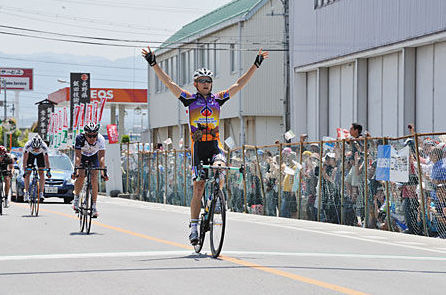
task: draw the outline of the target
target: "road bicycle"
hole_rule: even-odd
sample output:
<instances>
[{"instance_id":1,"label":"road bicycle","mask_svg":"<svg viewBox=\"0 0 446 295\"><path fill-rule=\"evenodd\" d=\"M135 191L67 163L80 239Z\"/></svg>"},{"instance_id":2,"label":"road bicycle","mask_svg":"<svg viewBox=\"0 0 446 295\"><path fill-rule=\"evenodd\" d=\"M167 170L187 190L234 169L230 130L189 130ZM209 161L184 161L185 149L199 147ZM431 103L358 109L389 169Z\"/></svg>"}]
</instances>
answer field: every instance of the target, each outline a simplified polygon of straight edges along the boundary
<instances>
[{"instance_id":1,"label":"road bicycle","mask_svg":"<svg viewBox=\"0 0 446 295\"><path fill-rule=\"evenodd\" d=\"M89 235L91 228L91 219L93 218L92 199L92 192L91 171L94 170L105 171L105 174L107 174L107 168L91 167L88 161L84 166L75 167L75 172L77 176L77 170L85 170L86 175L86 180L83 185L80 195L78 212L77 212L80 224L80 232L84 232Z\"/></svg>"},{"instance_id":2,"label":"road bicycle","mask_svg":"<svg viewBox=\"0 0 446 295\"><path fill-rule=\"evenodd\" d=\"M4 192L3 190L5 177L10 176L11 176L11 172L8 170L3 170L1 171L0 172L0 215L3 215L3 209L8 207L8 201L7 192Z\"/></svg>"},{"instance_id":3,"label":"road bicycle","mask_svg":"<svg viewBox=\"0 0 446 295\"><path fill-rule=\"evenodd\" d=\"M28 187L29 195L29 200L30 212L31 216L35 216L37 217L39 213L40 202L39 183L39 171L49 171L48 169L40 168L37 169L33 164L32 166L28 166L25 170L25 174L30 173L31 173L31 179Z\"/></svg>"},{"instance_id":4,"label":"road bicycle","mask_svg":"<svg viewBox=\"0 0 446 295\"><path fill-rule=\"evenodd\" d=\"M243 174L244 167L230 167L222 166L200 165L198 171L204 171L201 169L210 169L214 172L212 177L206 180L205 188L210 182L211 187L207 197L203 192L202 207L204 210L201 215L199 223L199 238L198 242L194 247L196 253L200 252L204 243L206 232L210 231L210 244L212 255L215 259L219 256L222 249L224 239L226 223L226 206L225 197L220 187L220 180L221 176L224 177L223 170L231 170L238 171Z\"/></svg>"}]
</instances>

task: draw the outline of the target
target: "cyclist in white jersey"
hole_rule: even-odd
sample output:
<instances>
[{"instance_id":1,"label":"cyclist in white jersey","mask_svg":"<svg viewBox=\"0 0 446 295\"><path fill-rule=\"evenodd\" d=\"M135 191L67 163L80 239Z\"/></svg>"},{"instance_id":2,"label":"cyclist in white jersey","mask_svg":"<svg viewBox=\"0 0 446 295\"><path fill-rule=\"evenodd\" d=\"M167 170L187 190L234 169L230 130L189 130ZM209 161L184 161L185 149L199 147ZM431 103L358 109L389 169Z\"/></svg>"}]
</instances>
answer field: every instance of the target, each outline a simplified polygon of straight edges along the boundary
<instances>
[{"instance_id":1,"label":"cyclist in white jersey","mask_svg":"<svg viewBox=\"0 0 446 295\"><path fill-rule=\"evenodd\" d=\"M76 136L75 143L75 167L80 167L78 166L87 167L86 166L98 168L105 168L105 140L103 136L98 133L100 125L91 122L84 125L84 132ZM85 177L85 169L80 169L76 175L76 171L72 173L72 178L75 179L73 207L74 211L77 212L79 207L79 194L83 185ZM91 170L92 176L91 180L92 184L92 205L93 215L92 217L97 218L99 214L96 207L96 203L98 191L98 170ZM108 177L105 171L101 171L102 177L107 181Z\"/></svg>"},{"instance_id":2,"label":"cyclist in white jersey","mask_svg":"<svg viewBox=\"0 0 446 295\"><path fill-rule=\"evenodd\" d=\"M30 172L25 170L28 167L34 166L34 164L37 160L37 167L41 169L46 168L47 170L46 176L51 179L50 166L48 155L48 148L39 135L37 135L27 142L24 147L23 164L24 177L25 191L24 201L26 202L29 201L29 184ZM40 197L43 201L43 190L45 183L45 178L44 171L38 171L39 175L39 179Z\"/></svg>"}]
</instances>

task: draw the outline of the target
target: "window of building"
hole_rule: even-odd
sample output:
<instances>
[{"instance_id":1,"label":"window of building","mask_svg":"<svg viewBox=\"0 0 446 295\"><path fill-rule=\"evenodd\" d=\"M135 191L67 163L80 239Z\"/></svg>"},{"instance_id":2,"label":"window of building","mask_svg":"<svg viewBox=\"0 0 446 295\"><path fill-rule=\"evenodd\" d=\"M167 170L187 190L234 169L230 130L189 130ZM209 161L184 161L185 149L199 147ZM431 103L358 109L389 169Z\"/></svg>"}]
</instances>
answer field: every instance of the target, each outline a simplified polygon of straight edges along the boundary
<instances>
[{"instance_id":1,"label":"window of building","mask_svg":"<svg viewBox=\"0 0 446 295\"><path fill-rule=\"evenodd\" d=\"M177 80L177 57L176 55L171 58L171 76L172 80L176 82L177 83L178 83Z\"/></svg>"},{"instance_id":2,"label":"window of building","mask_svg":"<svg viewBox=\"0 0 446 295\"><path fill-rule=\"evenodd\" d=\"M188 76L187 83L192 83L193 77L193 72L194 72L196 67L195 64L195 58L194 53L195 55L195 50L190 50L188 53L189 71L188 69L187 76Z\"/></svg>"},{"instance_id":3,"label":"window of building","mask_svg":"<svg viewBox=\"0 0 446 295\"><path fill-rule=\"evenodd\" d=\"M235 48L235 44L230 44L230 71L231 73L235 72L236 66L236 61L235 63L236 55Z\"/></svg>"},{"instance_id":4,"label":"window of building","mask_svg":"<svg viewBox=\"0 0 446 295\"><path fill-rule=\"evenodd\" d=\"M158 93L160 91L159 86L159 79L157 75L156 75L154 71L153 72L155 80L154 78L155 90L155 92Z\"/></svg>"},{"instance_id":5,"label":"window of building","mask_svg":"<svg viewBox=\"0 0 446 295\"><path fill-rule=\"evenodd\" d=\"M170 60L168 59L165 60L164 68L163 68L167 75L169 76L171 75ZM162 88L164 92L165 90L166 92L167 88L163 83Z\"/></svg>"},{"instance_id":6,"label":"window of building","mask_svg":"<svg viewBox=\"0 0 446 295\"><path fill-rule=\"evenodd\" d=\"M180 83L181 85L185 85L187 82L187 73L188 69L187 58L187 52L182 52L180 56Z\"/></svg>"},{"instance_id":7,"label":"window of building","mask_svg":"<svg viewBox=\"0 0 446 295\"><path fill-rule=\"evenodd\" d=\"M197 58L197 68L207 67L208 66L207 59L206 57L207 53L205 45L201 45L198 47Z\"/></svg>"}]
</instances>

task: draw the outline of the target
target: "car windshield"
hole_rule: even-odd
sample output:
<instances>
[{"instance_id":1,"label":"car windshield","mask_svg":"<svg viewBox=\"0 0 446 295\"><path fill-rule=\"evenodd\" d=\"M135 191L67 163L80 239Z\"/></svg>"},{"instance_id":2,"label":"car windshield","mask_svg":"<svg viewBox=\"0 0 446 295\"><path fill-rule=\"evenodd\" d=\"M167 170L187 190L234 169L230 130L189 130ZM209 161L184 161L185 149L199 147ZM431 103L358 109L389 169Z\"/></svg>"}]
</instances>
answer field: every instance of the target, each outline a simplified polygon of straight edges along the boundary
<instances>
[{"instance_id":1,"label":"car windshield","mask_svg":"<svg viewBox=\"0 0 446 295\"><path fill-rule=\"evenodd\" d=\"M64 156L51 156L50 154L49 158L50 164L51 169L66 170L73 170L73 167L71 162L68 157Z\"/></svg>"}]
</instances>

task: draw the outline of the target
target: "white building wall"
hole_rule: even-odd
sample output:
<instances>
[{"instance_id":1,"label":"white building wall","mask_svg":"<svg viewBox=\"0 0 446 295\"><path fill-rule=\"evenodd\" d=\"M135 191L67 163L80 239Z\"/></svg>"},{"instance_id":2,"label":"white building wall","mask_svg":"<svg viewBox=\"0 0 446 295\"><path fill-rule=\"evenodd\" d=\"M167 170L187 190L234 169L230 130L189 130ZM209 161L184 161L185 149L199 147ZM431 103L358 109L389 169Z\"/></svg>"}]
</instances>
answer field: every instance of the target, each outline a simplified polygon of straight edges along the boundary
<instances>
[{"instance_id":1,"label":"white building wall","mask_svg":"<svg viewBox=\"0 0 446 295\"><path fill-rule=\"evenodd\" d=\"M278 51L272 51L269 58L262 65L248 84L241 92L230 99L223 107L221 113L221 120L230 119L231 130L237 129L236 133L231 135L238 145L240 144L240 96L242 100L242 115L252 117L255 123L251 125L251 129L247 131L245 118L245 144L258 144L257 139L263 141L263 137L257 135L262 132L256 128L260 125L256 122L259 116L269 116L268 122L280 125L267 128L272 132L277 132L269 137L279 139L284 132L282 124L283 120L283 102L285 94L284 67L284 52ZM268 16L274 7L274 14L282 14L282 3L278 0L273 0L268 2L246 21L238 23L201 37L196 41L200 44L209 42L211 45L215 42L236 44L235 51L235 71L230 71L230 50L224 50L216 50L217 67L213 92L224 90L234 83L240 76L239 57L240 53L238 45L240 41L239 36L241 32L242 52L241 50L242 73L246 72L254 62L257 51L260 47L268 48L273 44L280 44L284 37L284 18L279 16ZM188 117L182 104L163 86L157 92L155 72L150 70L149 84L150 114L150 125L152 129L188 124ZM157 61L160 65L167 59L177 55L177 62L181 64L180 53L196 47L192 41L191 45L185 45L178 49L167 51L162 49L157 57ZM192 83L181 84L179 71L174 80L184 89L191 92L196 91ZM190 70L191 72L198 67L204 65L198 64L196 51ZM229 45L219 45L219 49L223 46L229 49ZM206 66L215 71L212 65L208 64ZM254 41L263 45L251 45Z\"/></svg>"}]
</instances>

